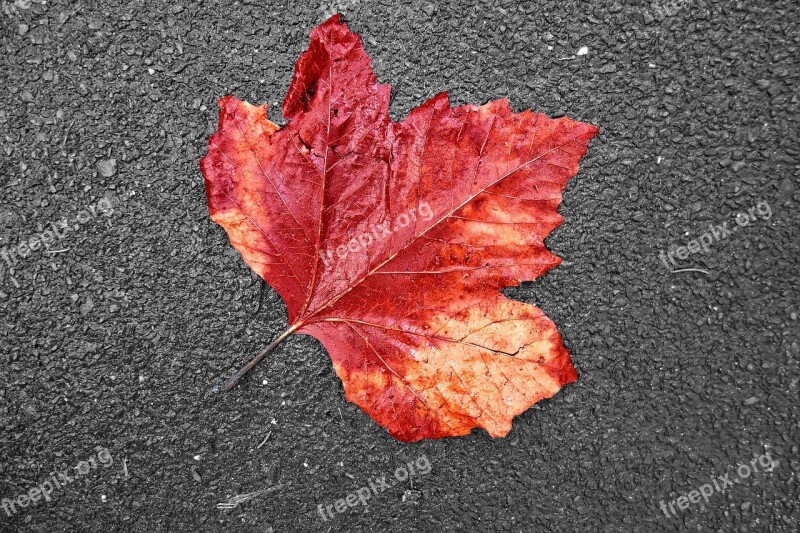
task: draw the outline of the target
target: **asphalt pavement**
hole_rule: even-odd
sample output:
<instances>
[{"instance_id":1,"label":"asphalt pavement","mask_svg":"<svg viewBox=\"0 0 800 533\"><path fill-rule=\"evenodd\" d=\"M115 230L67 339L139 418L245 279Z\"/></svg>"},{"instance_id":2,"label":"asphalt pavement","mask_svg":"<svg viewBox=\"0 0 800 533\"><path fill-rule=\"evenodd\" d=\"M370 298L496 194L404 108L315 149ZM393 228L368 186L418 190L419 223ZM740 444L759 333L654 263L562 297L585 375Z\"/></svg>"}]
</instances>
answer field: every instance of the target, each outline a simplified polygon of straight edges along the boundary
<instances>
[{"instance_id":1,"label":"asphalt pavement","mask_svg":"<svg viewBox=\"0 0 800 533\"><path fill-rule=\"evenodd\" d=\"M799 531L800 527L799 381L800 132L800 4L796 1L546 1L398 2L357 0L317 3L3 0L0 4L0 254L0 490L0 532L243 532L524 532ZM506 292L514 298L538 305L557 324L581 377L517 418L507 439L491 439L483 430L461 438L406 444L397 441L346 400L325 349L312 337L292 336L227 395L208 394L212 381L226 376L286 328L285 305L254 276L209 217L199 165L217 121L217 99L228 94L269 106L274 121L310 31L335 10L362 36L379 80L393 86L393 120L445 89L455 105L508 97L513 108L568 116L600 127L577 176L568 185L560 211L566 220L546 242L565 262L537 281Z\"/></svg>"}]
</instances>

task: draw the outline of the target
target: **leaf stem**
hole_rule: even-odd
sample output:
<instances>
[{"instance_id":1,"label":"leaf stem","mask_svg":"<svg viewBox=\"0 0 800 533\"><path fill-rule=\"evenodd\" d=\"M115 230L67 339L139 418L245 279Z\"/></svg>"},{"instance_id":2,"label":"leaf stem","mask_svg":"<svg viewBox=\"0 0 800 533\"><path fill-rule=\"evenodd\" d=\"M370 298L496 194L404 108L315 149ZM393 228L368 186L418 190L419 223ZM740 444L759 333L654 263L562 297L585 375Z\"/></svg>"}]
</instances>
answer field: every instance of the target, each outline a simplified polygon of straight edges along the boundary
<instances>
[{"instance_id":1,"label":"leaf stem","mask_svg":"<svg viewBox=\"0 0 800 533\"><path fill-rule=\"evenodd\" d=\"M211 390L215 393L226 392L235 386L240 379L285 339L302 326L303 322L298 322L289 328L262 350L244 366L235 373L223 383L218 383L213 386Z\"/></svg>"}]
</instances>

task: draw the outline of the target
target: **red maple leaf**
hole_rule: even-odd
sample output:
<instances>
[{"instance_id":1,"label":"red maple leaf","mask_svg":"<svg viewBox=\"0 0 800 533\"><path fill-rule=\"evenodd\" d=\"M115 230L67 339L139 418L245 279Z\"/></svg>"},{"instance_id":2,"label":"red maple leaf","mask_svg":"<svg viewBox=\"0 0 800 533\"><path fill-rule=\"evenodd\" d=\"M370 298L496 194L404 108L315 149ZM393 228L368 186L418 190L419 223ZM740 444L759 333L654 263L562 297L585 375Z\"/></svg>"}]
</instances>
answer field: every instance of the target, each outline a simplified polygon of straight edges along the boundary
<instances>
[{"instance_id":1,"label":"red maple leaf","mask_svg":"<svg viewBox=\"0 0 800 533\"><path fill-rule=\"evenodd\" d=\"M335 15L312 31L309 49L300 56L282 111L289 123L282 129L267 119L266 105L255 106L231 97L222 97L218 131L210 138L208 154L201 160L211 219L222 226L249 266L273 287L287 304L290 328L225 385L226 390L267 351L293 332L313 335L325 345L348 397L395 437L404 441L468 434L475 427L483 427L494 437L508 434L513 417L578 378L556 327L537 307L503 297L499 289L537 278L561 262L542 242L563 220L557 211L565 184L578 171L578 164L597 128L568 118L553 119L529 111L513 114L506 99L451 108L446 93L437 94L396 124L389 117L390 86L377 83L360 39Z\"/></svg>"}]
</instances>

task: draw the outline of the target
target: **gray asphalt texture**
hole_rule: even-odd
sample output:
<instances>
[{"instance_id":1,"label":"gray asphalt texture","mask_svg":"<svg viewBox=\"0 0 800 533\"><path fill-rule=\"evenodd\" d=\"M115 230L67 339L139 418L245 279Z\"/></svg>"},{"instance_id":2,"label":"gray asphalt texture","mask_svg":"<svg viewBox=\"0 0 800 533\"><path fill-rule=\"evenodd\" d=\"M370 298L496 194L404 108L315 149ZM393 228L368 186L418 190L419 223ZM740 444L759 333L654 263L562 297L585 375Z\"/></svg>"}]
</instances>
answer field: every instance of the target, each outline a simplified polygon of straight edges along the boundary
<instances>
[{"instance_id":1,"label":"gray asphalt texture","mask_svg":"<svg viewBox=\"0 0 800 533\"><path fill-rule=\"evenodd\" d=\"M352 1L340 3L93 1L4 0L0 6L0 238L0 247L16 248L55 224L60 237L9 264L0 261L0 498L14 499L66 469L74 479L48 497L0 515L1 532L101 531L146 532L799 531L800 523L798 263L800 7L796 0L605 2L484 0L446 3ZM218 227L209 221L199 163L217 123L217 99L229 93L254 103L268 102L276 122L296 58L307 47L309 31L336 8L363 38L380 81L393 84L393 119L444 89L456 105L509 97L513 107L584 120L602 128L561 204L565 222L546 242L565 262L544 277L507 293L540 306L559 328L580 375L579 381L518 417L508 438L492 440L486 433L409 445L397 442L345 398L323 346L310 337L293 336L227 395L210 395L209 385L235 369L287 327L285 309L276 294L254 277ZM323 522L317 511L405 464L426 458L432 467ZM671 265L658 257L725 223L736 230ZM724 475L739 482L673 514L659 508ZM778 466L738 480L737 468L768 451ZM103 446L114 460L111 466L81 464L95 454ZM762 203L745 228L734 217Z\"/></svg>"}]
</instances>

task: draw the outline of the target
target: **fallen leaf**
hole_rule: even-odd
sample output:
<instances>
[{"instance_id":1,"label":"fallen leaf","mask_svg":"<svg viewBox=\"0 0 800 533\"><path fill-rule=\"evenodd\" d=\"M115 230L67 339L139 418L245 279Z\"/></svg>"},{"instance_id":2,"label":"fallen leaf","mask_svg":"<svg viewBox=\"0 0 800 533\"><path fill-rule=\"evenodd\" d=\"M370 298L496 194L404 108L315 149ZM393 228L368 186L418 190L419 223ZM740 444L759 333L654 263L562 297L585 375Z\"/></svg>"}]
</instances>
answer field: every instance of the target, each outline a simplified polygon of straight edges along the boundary
<instances>
[{"instance_id":1,"label":"fallen leaf","mask_svg":"<svg viewBox=\"0 0 800 533\"><path fill-rule=\"evenodd\" d=\"M349 401L357 404L396 438L405 441L463 435L480 426L496 437L508 434L513 417L578 378L556 327L537 307L506 298L499 289L537 278L561 262L542 242L563 220L557 211L565 184L578 171L578 164L597 128L565 117L554 119L529 111L513 114L505 98L482 105L450 106L446 93L440 93L413 110L403 122L393 123L389 116L390 86L377 83L360 39L335 15L312 32L310 46L300 57L282 111L289 123L282 129L267 119L266 104L257 107L229 96L221 99L218 131L210 138L208 154L201 160L211 219L222 226L248 265L276 290L287 305L290 327L277 341L297 332L318 338L329 353Z\"/></svg>"}]
</instances>

